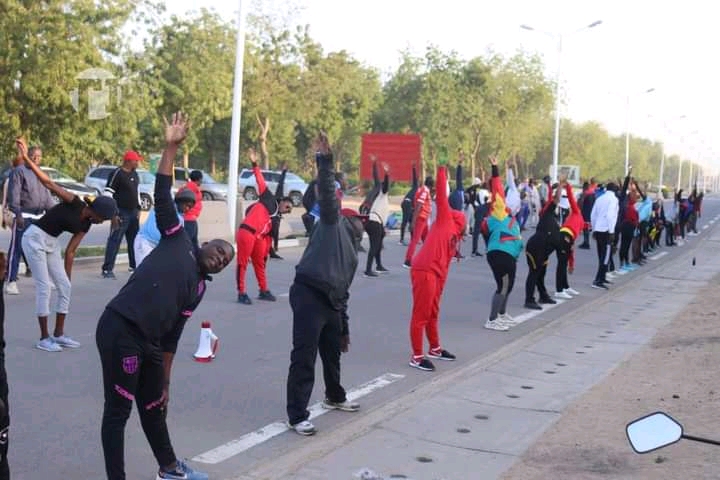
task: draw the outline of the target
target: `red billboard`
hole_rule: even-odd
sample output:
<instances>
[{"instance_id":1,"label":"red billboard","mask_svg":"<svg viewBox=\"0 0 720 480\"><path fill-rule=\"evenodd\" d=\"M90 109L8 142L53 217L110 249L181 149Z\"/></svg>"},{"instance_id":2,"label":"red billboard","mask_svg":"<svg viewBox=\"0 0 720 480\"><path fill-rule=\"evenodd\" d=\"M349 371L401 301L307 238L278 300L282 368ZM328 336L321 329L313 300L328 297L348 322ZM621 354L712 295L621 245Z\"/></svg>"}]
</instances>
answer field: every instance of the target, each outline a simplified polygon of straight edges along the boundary
<instances>
[{"instance_id":1,"label":"red billboard","mask_svg":"<svg viewBox=\"0 0 720 480\"><path fill-rule=\"evenodd\" d=\"M360 165L360 179L372 181L372 166L371 155L375 155L380 166L383 162L388 164L390 169L389 176L391 181L406 182L410 183L412 179L412 164L416 165L418 178L421 179L422 139L419 134L371 133L362 135L362 141ZM382 180L383 174L381 168L379 172Z\"/></svg>"}]
</instances>

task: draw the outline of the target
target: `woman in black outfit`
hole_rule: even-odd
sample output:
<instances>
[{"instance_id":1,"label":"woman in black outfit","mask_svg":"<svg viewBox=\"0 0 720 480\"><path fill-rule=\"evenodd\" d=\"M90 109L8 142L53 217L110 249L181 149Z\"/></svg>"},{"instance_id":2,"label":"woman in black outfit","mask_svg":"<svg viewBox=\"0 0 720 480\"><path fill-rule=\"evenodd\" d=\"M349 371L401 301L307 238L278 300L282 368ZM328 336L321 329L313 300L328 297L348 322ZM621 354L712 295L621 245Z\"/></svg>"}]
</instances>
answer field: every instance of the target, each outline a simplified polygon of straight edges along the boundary
<instances>
[{"instance_id":1,"label":"woman in black outfit","mask_svg":"<svg viewBox=\"0 0 720 480\"><path fill-rule=\"evenodd\" d=\"M412 170L412 185L410 189L406 194L401 204L402 214L402 220L401 224L399 245L407 245L404 239L406 227L412 223L412 219L414 207L414 199L419 186L416 165L413 163ZM411 229L408 233L412 234Z\"/></svg>"}]
</instances>

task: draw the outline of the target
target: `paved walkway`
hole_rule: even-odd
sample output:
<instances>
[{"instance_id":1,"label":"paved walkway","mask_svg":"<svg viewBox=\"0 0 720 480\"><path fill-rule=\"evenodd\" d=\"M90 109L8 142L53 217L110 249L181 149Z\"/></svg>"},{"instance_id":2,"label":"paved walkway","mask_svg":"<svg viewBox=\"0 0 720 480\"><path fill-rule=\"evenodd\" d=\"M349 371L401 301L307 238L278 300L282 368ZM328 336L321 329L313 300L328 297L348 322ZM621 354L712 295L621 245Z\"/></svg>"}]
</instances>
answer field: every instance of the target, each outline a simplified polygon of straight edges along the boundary
<instances>
[{"instance_id":1,"label":"paved walkway","mask_svg":"<svg viewBox=\"0 0 720 480\"><path fill-rule=\"evenodd\" d=\"M626 421L658 409L668 408L697 435L720 436L720 424L707 402L715 397L709 377L714 370L709 354L715 352L720 333L720 326L713 325L720 302L714 280L720 271L720 256L716 255L720 234L716 229L688 245L677 259L648 269L630 284L601 297L515 341L485 357L423 385L410 394L365 414L333 431L319 433L316 437L298 440L298 447L242 476L236 480L267 479L317 480L362 478L368 480L399 478L418 480L592 478L599 473L605 478L698 478L717 469L717 448L686 442L660 454L680 459L671 467L653 463L659 455L642 457L632 454L623 432ZM692 449L695 453L690 462L681 458ZM617 366L634 354L639 355L616 370ZM662 330L652 346L643 348Z\"/></svg>"}]
</instances>

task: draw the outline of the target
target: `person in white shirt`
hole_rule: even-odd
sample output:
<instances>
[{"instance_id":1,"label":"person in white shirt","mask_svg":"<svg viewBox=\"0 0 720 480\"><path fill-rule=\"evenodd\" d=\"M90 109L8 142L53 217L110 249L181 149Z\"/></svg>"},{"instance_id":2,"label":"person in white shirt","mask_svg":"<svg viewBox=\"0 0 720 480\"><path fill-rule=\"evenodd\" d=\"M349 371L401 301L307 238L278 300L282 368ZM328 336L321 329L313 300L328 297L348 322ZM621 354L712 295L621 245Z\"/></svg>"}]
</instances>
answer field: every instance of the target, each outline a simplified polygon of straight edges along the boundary
<instances>
[{"instance_id":1,"label":"person in white shirt","mask_svg":"<svg viewBox=\"0 0 720 480\"><path fill-rule=\"evenodd\" d=\"M374 200L368 213L368 218L365 224L365 230L368 235L370 246L367 256L367 262L364 276L370 278L378 277L378 273L389 273L389 270L384 267L382 263L381 256L385 234L385 225L387 221L389 213L389 168L387 164L383 163L382 165L385 172L384 179L380 190ZM376 270L371 269L374 261L376 265Z\"/></svg>"},{"instance_id":2,"label":"person in white shirt","mask_svg":"<svg viewBox=\"0 0 720 480\"><path fill-rule=\"evenodd\" d=\"M611 181L607 186L605 191L596 193L597 197L594 203L591 213L591 224L594 238L596 242L599 263L598 269L591 287L608 290L606 276L612 252L612 246L619 208L619 202L617 196L618 186Z\"/></svg>"}]
</instances>

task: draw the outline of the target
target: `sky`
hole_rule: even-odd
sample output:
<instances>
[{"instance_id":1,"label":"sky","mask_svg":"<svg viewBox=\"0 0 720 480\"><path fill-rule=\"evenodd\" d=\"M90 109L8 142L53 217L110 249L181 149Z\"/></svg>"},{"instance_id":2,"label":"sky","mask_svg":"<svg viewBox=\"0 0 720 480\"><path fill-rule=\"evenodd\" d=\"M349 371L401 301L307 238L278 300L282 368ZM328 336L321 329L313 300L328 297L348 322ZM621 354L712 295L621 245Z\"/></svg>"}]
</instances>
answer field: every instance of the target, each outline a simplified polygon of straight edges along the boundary
<instances>
[{"instance_id":1,"label":"sky","mask_svg":"<svg viewBox=\"0 0 720 480\"><path fill-rule=\"evenodd\" d=\"M388 74L399 65L400 51L407 48L420 55L430 43L445 51L454 50L465 59L484 54L488 48L508 55L520 50L542 54L550 78L555 78L558 66L557 34L563 34L560 75L564 104L560 114L576 121L597 121L614 134L624 134L628 123L631 134L663 141L668 154L677 153L706 166L708 173L720 173L720 138L713 134L720 103L720 90L717 86L716 48L720 35L712 2L693 0L659 2L644 0L607 0L600 2L577 0L522 0L478 1L444 0L440 2L425 0L289 0L301 9L293 20L299 24L309 24L311 36L328 51L346 50L359 60ZM203 0L201 7L213 9L226 19L235 21L240 0ZM182 15L199 7L195 0L166 0L168 14ZM262 0L263 10L288 11L288 0ZM255 8L250 0L243 0L242 7L245 11ZM577 30L599 20L603 23L591 29ZM520 29L521 24L532 26L534 31Z\"/></svg>"}]
</instances>

